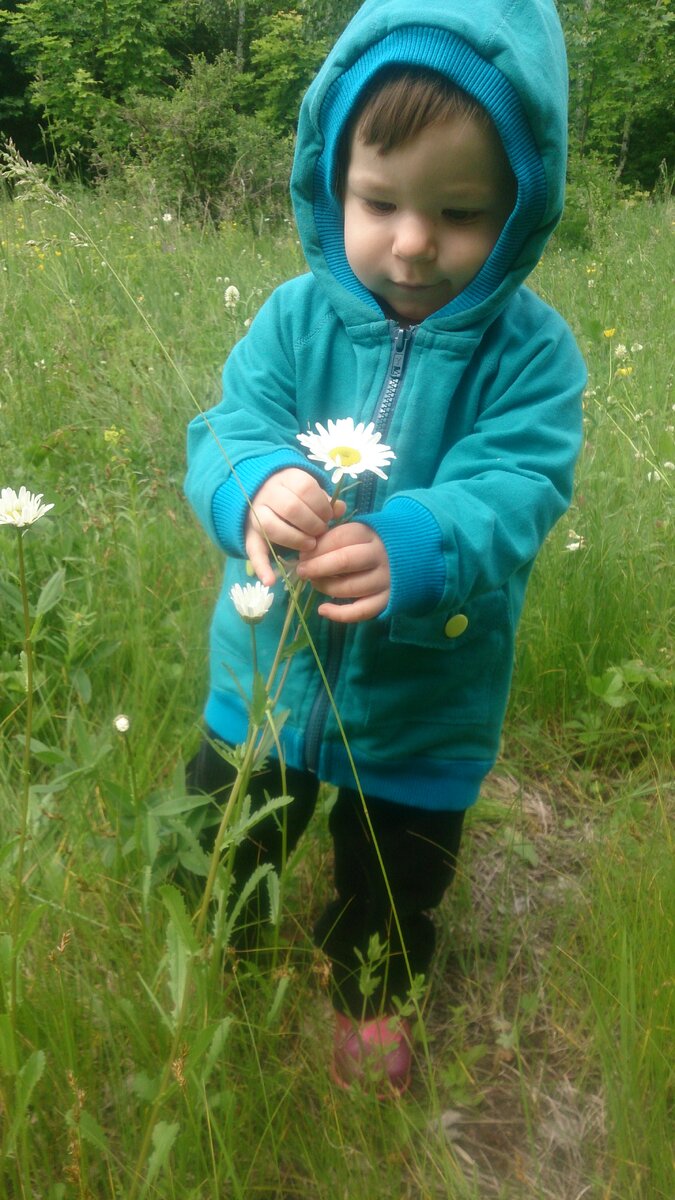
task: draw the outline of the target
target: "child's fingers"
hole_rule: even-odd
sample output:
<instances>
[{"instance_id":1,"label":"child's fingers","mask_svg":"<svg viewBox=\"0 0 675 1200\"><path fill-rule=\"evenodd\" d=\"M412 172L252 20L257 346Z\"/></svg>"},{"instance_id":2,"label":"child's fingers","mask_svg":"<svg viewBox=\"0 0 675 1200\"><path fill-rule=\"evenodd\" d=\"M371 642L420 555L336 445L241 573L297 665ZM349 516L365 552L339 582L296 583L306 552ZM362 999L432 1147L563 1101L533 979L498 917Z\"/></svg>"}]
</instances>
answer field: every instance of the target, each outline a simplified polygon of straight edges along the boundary
<instances>
[{"instance_id":1,"label":"child's fingers","mask_svg":"<svg viewBox=\"0 0 675 1200\"><path fill-rule=\"evenodd\" d=\"M384 610L388 603L391 583L389 562L385 547L377 534L367 526L356 522L334 528L320 539L315 552L301 556L296 568L300 578L309 579L317 590L331 598L319 606L319 614L341 623L350 623L372 618ZM351 604L336 604L331 601L351 601Z\"/></svg>"},{"instance_id":2,"label":"child's fingers","mask_svg":"<svg viewBox=\"0 0 675 1200\"><path fill-rule=\"evenodd\" d=\"M355 600L347 604L335 604L328 601L321 603L317 610L320 616L331 620L337 623L348 624L372 619L380 615L386 609L389 599L389 590L378 592L372 595Z\"/></svg>"},{"instance_id":3,"label":"child's fingers","mask_svg":"<svg viewBox=\"0 0 675 1200\"><path fill-rule=\"evenodd\" d=\"M266 506L255 505L249 514L247 521L247 530L257 532L265 540L265 535L269 542L298 551L311 552L316 546L316 537L287 520L277 512Z\"/></svg>"},{"instance_id":4,"label":"child's fingers","mask_svg":"<svg viewBox=\"0 0 675 1200\"><path fill-rule=\"evenodd\" d=\"M285 522L269 509L263 508L249 514L246 525L245 542L246 553L253 570L262 583L271 587L276 579L271 550L272 545L300 552L310 552L316 547L316 539L303 533Z\"/></svg>"},{"instance_id":5,"label":"child's fingers","mask_svg":"<svg viewBox=\"0 0 675 1200\"><path fill-rule=\"evenodd\" d=\"M255 530L250 530L245 541L247 555L254 573L263 584L272 587L276 580L275 573L271 565L269 548L263 536Z\"/></svg>"},{"instance_id":6,"label":"child's fingers","mask_svg":"<svg viewBox=\"0 0 675 1200\"><path fill-rule=\"evenodd\" d=\"M323 590L332 593L333 585L344 577L359 576L373 572L378 573L378 582L368 590L373 591L382 585L387 586L389 582L389 560L384 546L378 535L370 528L359 522L351 522L333 528L320 538L314 551L302 553L297 568L299 577L309 579Z\"/></svg>"},{"instance_id":7,"label":"child's fingers","mask_svg":"<svg viewBox=\"0 0 675 1200\"><path fill-rule=\"evenodd\" d=\"M305 534L316 538L325 532L334 516L331 499L314 478L305 471L292 468L273 474L257 492L253 504L254 511L268 509L284 522Z\"/></svg>"}]
</instances>

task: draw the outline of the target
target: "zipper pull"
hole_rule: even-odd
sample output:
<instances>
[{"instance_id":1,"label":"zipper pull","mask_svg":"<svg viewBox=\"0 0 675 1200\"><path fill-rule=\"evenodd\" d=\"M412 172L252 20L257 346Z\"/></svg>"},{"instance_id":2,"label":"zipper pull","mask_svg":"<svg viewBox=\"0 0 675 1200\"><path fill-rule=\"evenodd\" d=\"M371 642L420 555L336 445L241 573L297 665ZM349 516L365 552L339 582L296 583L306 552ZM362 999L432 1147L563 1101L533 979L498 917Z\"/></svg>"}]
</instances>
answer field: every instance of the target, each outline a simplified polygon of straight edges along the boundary
<instances>
[{"instance_id":1,"label":"zipper pull","mask_svg":"<svg viewBox=\"0 0 675 1200\"><path fill-rule=\"evenodd\" d=\"M410 329L399 327L396 332L390 373L392 378L397 379L401 376L407 343L409 339L410 333Z\"/></svg>"}]
</instances>

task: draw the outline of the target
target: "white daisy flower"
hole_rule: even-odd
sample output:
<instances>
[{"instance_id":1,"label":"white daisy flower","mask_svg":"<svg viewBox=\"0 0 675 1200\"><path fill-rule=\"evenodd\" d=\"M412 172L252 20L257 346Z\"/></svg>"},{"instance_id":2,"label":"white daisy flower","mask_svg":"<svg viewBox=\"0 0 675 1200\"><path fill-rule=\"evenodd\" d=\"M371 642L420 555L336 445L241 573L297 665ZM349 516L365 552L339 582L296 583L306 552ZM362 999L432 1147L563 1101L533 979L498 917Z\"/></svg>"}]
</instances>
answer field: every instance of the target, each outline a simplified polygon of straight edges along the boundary
<instances>
[{"instance_id":1,"label":"white daisy flower","mask_svg":"<svg viewBox=\"0 0 675 1200\"><path fill-rule=\"evenodd\" d=\"M334 421L328 420L326 429L320 422L315 423L317 432L297 435L299 441L307 448L309 458L322 464L325 470L332 471L332 481L337 484L345 474L353 479L368 471L372 471L383 479L388 478L382 468L389 466L390 460L396 457L394 452L389 446L380 443L381 432L374 432L374 423L354 425L352 417Z\"/></svg>"},{"instance_id":2,"label":"white daisy flower","mask_svg":"<svg viewBox=\"0 0 675 1200\"><path fill-rule=\"evenodd\" d=\"M230 285L225 289L224 298L225 306L229 309L234 309L239 301L240 299L240 293L238 289L235 285Z\"/></svg>"},{"instance_id":3,"label":"white daisy flower","mask_svg":"<svg viewBox=\"0 0 675 1200\"><path fill-rule=\"evenodd\" d=\"M124 736L130 730L130 720L128 716L124 714L118 714L113 720L113 726L116 732Z\"/></svg>"},{"instance_id":4,"label":"white daisy flower","mask_svg":"<svg viewBox=\"0 0 675 1200\"><path fill-rule=\"evenodd\" d=\"M12 488L3 488L0 494L0 524L11 524L17 527L24 527L33 524L52 508L53 504L42 504L42 494L32 494L23 485L17 494Z\"/></svg>"},{"instance_id":5,"label":"white daisy flower","mask_svg":"<svg viewBox=\"0 0 675 1200\"><path fill-rule=\"evenodd\" d=\"M169 212L165 212L162 216L163 222L168 224L172 222L173 218L172 214Z\"/></svg>"},{"instance_id":6,"label":"white daisy flower","mask_svg":"<svg viewBox=\"0 0 675 1200\"><path fill-rule=\"evenodd\" d=\"M584 536L577 533L571 528L568 532L568 540L564 549L569 552L575 552L585 547L585 540Z\"/></svg>"},{"instance_id":7,"label":"white daisy flower","mask_svg":"<svg viewBox=\"0 0 675 1200\"><path fill-rule=\"evenodd\" d=\"M270 588L258 581L254 584L245 584L242 588L241 584L234 584L230 590L230 596L239 615L249 624L256 624L260 622L269 610L274 600L274 595Z\"/></svg>"}]
</instances>

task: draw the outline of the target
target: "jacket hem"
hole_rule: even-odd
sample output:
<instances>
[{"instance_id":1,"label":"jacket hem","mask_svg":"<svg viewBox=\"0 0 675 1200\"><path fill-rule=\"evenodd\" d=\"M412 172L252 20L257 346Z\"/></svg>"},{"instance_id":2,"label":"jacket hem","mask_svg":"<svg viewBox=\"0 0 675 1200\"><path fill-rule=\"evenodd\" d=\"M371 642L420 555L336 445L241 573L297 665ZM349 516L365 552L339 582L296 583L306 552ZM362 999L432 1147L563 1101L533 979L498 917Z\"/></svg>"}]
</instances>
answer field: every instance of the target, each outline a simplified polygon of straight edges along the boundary
<instances>
[{"instance_id":1,"label":"jacket hem","mask_svg":"<svg viewBox=\"0 0 675 1200\"><path fill-rule=\"evenodd\" d=\"M399 760L391 759L384 763L356 758L355 764L359 784L364 794L413 808L432 811L463 811L476 804L483 779L494 765L494 760L446 760L413 758ZM236 698L212 690L207 701L204 716L207 726L219 737L233 745L242 743L248 734L248 717ZM340 787L356 788L354 769L344 746L324 742L320 754L318 775L322 781ZM285 726L279 734L287 766L310 773L304 757L304 735Z\"/></svg>"}]
</instances>

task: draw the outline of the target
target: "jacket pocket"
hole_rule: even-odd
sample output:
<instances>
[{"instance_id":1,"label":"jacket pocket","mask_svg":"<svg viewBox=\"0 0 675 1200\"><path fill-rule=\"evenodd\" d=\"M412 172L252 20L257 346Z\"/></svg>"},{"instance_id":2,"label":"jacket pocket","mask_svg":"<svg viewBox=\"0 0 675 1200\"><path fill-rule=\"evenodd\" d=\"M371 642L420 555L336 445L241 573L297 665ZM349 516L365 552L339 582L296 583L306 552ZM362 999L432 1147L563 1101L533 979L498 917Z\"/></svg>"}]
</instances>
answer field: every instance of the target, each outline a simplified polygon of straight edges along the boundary
<instances>
[{"instance_id":1,"label":"jacket pocket","mask_svg":"<svg viewBox=\"0 0 675 1200\"><path fill-rule=\"evenodd\" d=\"M495 701L502 709L504 695L509 685L513 653L513 634L507 597L503 589L477 596L457 610L418 617L400 615L392 618L388 637L381 647L378 669L378 701L371 695L370 719L379 723L379 719L392 719L387 702L382 700L382 690L396 694L399 721L406 714L410 722L441 726L460 726L493 721Z\"/></svg>"}]
</instances>

